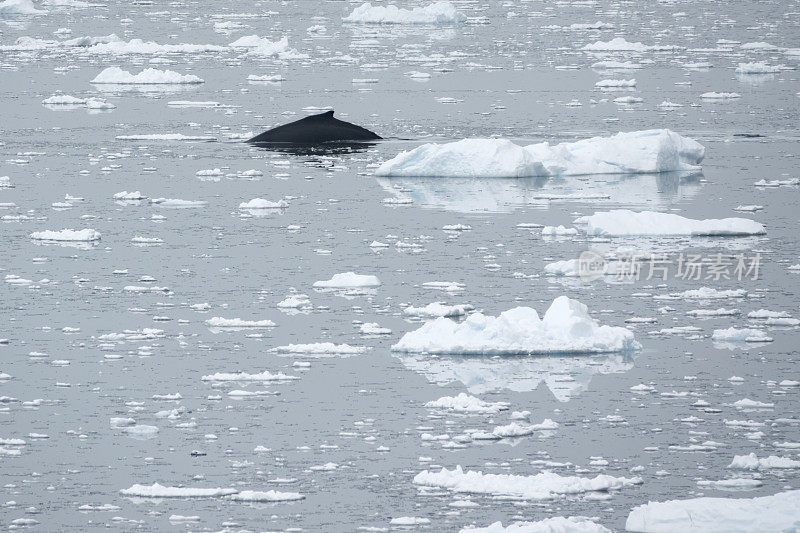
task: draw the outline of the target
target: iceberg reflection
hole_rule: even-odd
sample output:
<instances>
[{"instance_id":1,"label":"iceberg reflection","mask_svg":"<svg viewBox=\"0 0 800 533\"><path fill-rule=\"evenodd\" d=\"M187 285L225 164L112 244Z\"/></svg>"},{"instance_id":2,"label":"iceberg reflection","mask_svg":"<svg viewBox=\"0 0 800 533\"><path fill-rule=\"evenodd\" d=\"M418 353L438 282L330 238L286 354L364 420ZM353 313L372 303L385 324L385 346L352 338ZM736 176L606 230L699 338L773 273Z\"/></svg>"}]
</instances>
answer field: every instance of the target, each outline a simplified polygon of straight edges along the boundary
<instances>
[{"instance_id":1,"label":"iceberg reflection","mask_svg":"<svg viewBox=\"0 0 800 533\"><path fill-rule=\"evenodd\" d=\"M472 395L501 390L510 390L516 392L529 392L535 390L541 383L545 384L560 402L566 402L587 389L594 374L625 373L633 367L633 359L630 355L612 354L589 356L549 356L541 357L525 356L503 357L416 355L405 354L395 354L406 367L422 374L433 383L444 385L457 381L463 383Z\"/></svg>"},{"instance_id":2,"label":"iceberg reflection","mask_svg":"<svg viewBox=\"0 0 800 533\"><path fill-rule=\"evenodd\" d=\"M606 206L635 206L644 208L663 209L697 194L701 187L702 173L670 172L657 174L608 174L587 176L512 178L433 178L429 177L399 178L375 178L381 187L398 198L410 198L419 205L463 213L490 212L510 212L519 207L532 206L548 207L551 202L574 201Z\"/></svg>"}]
</instances>

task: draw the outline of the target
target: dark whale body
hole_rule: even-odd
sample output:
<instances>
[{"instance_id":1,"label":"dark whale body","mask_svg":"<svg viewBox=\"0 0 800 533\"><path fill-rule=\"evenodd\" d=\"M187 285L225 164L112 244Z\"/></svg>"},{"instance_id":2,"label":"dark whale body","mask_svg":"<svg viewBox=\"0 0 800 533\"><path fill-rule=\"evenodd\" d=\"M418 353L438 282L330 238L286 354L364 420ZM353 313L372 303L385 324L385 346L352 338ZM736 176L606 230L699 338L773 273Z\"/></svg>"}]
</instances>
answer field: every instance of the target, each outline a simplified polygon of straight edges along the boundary
<instances>
[{"instance_id":1,"label":"dark whale body","mask_svg":"<svg viewBox=\"0 0 800 533\"><path fill-rule=\"evenodd\" d=\"M276 147L290 145L313 146L329 143L353 143L380 140L380 136L364 128L348 122L342 121L333 117L334 111L327 112L311 116L271 129L252 138L246 142L259 146Z\"/></svg>"}]
</instances>

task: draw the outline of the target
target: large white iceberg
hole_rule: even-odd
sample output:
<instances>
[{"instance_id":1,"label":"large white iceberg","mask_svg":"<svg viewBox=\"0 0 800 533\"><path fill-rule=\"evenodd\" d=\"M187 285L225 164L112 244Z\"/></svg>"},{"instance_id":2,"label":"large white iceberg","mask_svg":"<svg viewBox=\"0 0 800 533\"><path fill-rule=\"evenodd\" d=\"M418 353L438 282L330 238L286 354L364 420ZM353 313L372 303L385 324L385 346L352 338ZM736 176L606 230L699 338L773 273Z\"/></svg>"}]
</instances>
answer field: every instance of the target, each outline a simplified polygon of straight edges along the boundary
<instances>
[{"instance_id":1,"label":"large white iceberg","mask_svg":"<svg viewBox=\"0 0 800 533\"><path fill-rule=\"evenodd\" d=\"M438 1L427 6L417 7L410 9L399 8L395 5L381 6L374 6L368 2L356 8L347 16L342 19L346 22L382 24L451 24L465 21L466 17L458 11L449 1Z\"/></svg>"},{"instance_id":2,"label":"large white iceberg","mask_svg":"<svg viewBox=\"0 0 800 533\"><path fill-rule=\"evenodd\" d=\"M460 493L488 494L500 496L512 496L532 500L548 500L563 495L612 490L643 483L639 477L630 478L618 477L602 474L592 478L585 478L577 476L563 476L550 472L541 472L531 476L507 474L487 474L477 471L464 472L461 465L452 470L442 469L438 472L425 470L414 476L413 483L420 485L441 487Z\"/></svg>"},{"instance_id":3,"label":"large white iceberg","mask_svg":"<svg viewBox=\"0 0 800 533\"><path fill-rule=\"evenodd\" d=\"M461 323L442 317L427 323L415 331L407 333L392 347L393 351L411 353L516 355L529 354L582 353L603 353L635 351L640 348L631 331L621 327L602 326L589 316L587 307L578 301L562 296L555 299L541 320L534 309L527 307L517 307L504 312L497 317L487 316L481 313L472 314Z\"/></svg>"},{"instance_id":4,"label":"large white iceberg","mask_svg":"<svg viewBox=\"0 0 800 533\"><path fill-rule=\"evenodd\" d=\"M636 507L630 512L626 524L626 530L638 532L661 533L683 532L724 533L774 532L795 531L800 527L800 489L768 496L752 498L718 498L704 497L685 500L673 500L662 502L652 502Z\"/></svg>"},{"instance_id":5,"label":"large white iceberg","mask_svg":"<svg viewBox=\"0 0 800 533\"><path fill-rule=\"evenodd\" d=\"M664 213L649 211L636 212L629 210L612 210L578 218L575 223L586 224L587 235L622 236L633 235L704 236L727 236L758 235L766 233L763 225L750 219L740 218L710 219L701 220L688 218L672 213Z\"/></svg>"},{"instance_id":6,"label":"large white iceberg","mask_svg":"<svg viewBox=\"0 0 800 533\"><path fill-rule=\"evenodd\" d=\"M595 137L575 142L552 145L546 142L522 147L506 139L469 139L443 144L429 143L401 153L380 165L376 172L378 176L425 177L522 177L575 175L656 173L672 171L699 171L706 149L697 142L666 129L622 133L608 137Z\"/></svg>"}]
</instances>

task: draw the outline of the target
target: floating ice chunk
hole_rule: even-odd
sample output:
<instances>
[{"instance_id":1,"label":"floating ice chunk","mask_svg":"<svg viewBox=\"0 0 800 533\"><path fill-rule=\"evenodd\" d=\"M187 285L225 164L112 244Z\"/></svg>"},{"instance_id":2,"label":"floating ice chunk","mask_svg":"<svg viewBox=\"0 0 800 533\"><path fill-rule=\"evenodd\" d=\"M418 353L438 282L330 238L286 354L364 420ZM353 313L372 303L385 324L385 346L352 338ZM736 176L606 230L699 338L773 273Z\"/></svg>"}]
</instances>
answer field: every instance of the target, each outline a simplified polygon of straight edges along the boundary
<instances>
[{"instance_id":1,"label":"floating ice chunk","mask_svg":"<svg viewBox=\"0 0 800 533\"><path fill-rule=\"evenodd\" d=\"M381 6L374 6L368 2L356 8L347 16L343 18L344 22L381 24L451 24L465 21L466 17L462 14L448 1L438 1L426 6L417 7L410 9L399 8L395 5Z\"/></svg>"},{"instance_id":2,"label":"floating ice chunk","mask_svg":"<svg viewBox=\"0 0 800 533\"><path fill-rule=\"evenodd\" d=\"M732 92L707 92L700 95L700 98L707 99L734 99L742 97L739 93Z\"/></svg>"},{"instance_id":3,"label":"floating ice chunk","mask_svg":"<svg viewBox=\"0 0 800 533\"><path fill-rule=\"evenodd\" d=\"M311 303L309 297L305 294L294 294L287 297L283 300L277 304L277 307L283 309L297 309L311 307Z\"/></svg>"},{"instance_id":4,"label":"floating ice chunk","mask_svg":"<svg viewBox=\"0 0 800 533\"><path fill-rule=\"evenodd\" d=\"M569 236L578 234L578 230L574 228L568 228L562 225L557 226L546 226L542 228L542 237L563 236Z\"/></svg>"},{"instance_id":5,"label":"floating ice chunk","mask_svg":"<svg viewBox=\"0 0 800 533\"><path fill-rule=\"evenodd\" d=\"M746 50L763 50L768 51L777 50L778 47L769 43L761 41L762 42L755 42L745 43L741 45L741 49Z\"/></svg>"},{"instance_id":6,"label":"floating ice chunk","mask_svg":"<svg viewBox=\"0 0 800 533\"><path fill-rule=\"evenodd\" d=\"M407 307L403 310L404 314L413 316L429 318L444 317L454 317L463 316L475 308L468 304L448 305L443 302L435 302L422 307L415 307L411 306Z\"/></svg>"},{"instance_id":7,"label":"floating ice chunk","mask_svg":"<svg viewBox=\"0 0 800 533\"><path fill-rule=\"evenodd\" d=\"M715 481L702 480L697 482L699 486L706 486L722 490L747 490L759 487L763 485L762 481L756 479L744 478L730 478L732 479L727 479Z\"/></svg>"},{"instance_id":8,"label":"floating ice chunk","mask_svg":"<svg viewBox=\"0 0 800 533\"><path fill-rule=\"evenodd\" d=\"M74 97L75 96L67 95L60 94L58 95L54 95L42 101L42 104L46 105L55 106L82 106L86 104L86 99Z\"/></svg>"},{"instance_id":9,"label":"floating ice chunk","mask_svg":"<svg viewBox=\"0 0 800 533\"><path fill-rule=\"evenodd\" d=\"M133 425L121 428L124 432L134 437L139 438L151 438L157 434L159 430L158 426L146 425Z\"/></svg>"},{"instance_id":10,"label":"floating ice chunk","mask_svg":"<svg viewBox=\"0 0 800 533\"><path fill-rule=\"evenodd\" d=\"M605 79L595 83L595 86L599 88L626 88L635 87L637 84L636 79L625 80L623 79Z\"/></svg>"},{"instance_id":11,"label":"floating ice chunk","mask_svg":"<svg viewBox=\"0 0 800 533\"><path fill-rule=\"evenodd\" d=\"M211 497L231 495L239 492L235 489L231 488L198 488L178 487L164 486L158 483L151 485L147 485L135 484L129 488L120 490L120 493L125 496L148 498L180 498Z\"/></svg>"},{"instance_id":12,"label":"floating ice chunk","mask_svg":"<svg viewBox=\"0 0 800 533\"><path fill-rule=\"evenodd\" d=\"M335 274L330 280L324 281L317 281L312 285L317 288L348 288L375 287L382 285L380 281L375 275L362 275L351 272Z\"/></svg>"},{"instance_id":13,"label":"floating ice chunk","mask_svg":"<svg viewBox=\"0 0 800 533\"><path fill-rule=\"evenodd\" d=\"M789 531L795 528L800 520L800 506L796 505L800 497L800 489L767 496L748 499L744 498L714 498L706 497L683 500L671 500L663 502L653 502L635 507L628 516L625 527L627 531L654 533L684 532L723 533L746 533L755 531L768 532Z\"/></svg>"},{"instance_id":14,"label":"floating ice chunk","mask_svg":"<svg viewBox=\"0 0 800 533\"><path fill-rule=\"evenodd\" d=\"M558 428L558 424L550 419L546 419L540 424L528 425L520 424L513 422L507 425L501 426L496 426L492 431L491 435L498 438L510 438L530 435L537 431L548 430L554 430Z\"/></svg>"},{"instance_id":15,"label":"floating ice chunk","mask_svg":"<svg viewBox=\"0 0 800 533\"><path fill-rule=\"evenodd\" d=\"M100 240L101 234L95 230L91 229L76 230L68 229L52 231L49 230L31 233L30 238L35 240L54 241L79 242L88 242Z\"/></svg>"},{"instance_id":16,"label":"floating ice chunk","mask_svg":"<svg viewBox=\"0 0 800 533\"><path fill-rule=\"evenodd\" d=\"M201 381L207 381L282 381L295 380L299 379L298 377L284 374L280 372L274 374L268 371L264 371L260 373L252 374L243 372L229 373L218 373L202 376Z\"/></svg>"},{"instance_id":17,"label":"floating ice chunk","mask_svg":"<svg viewBox=\"0 0 800 533\"><path fill-rule=\"evenodd\" d=\"M609 137L596 137L572 143L563 143L552 146L546 142L522 147L504 139L468 139L446 144L429 143L401 153L380 165L375 172L378 176L431 177L520 177L565 175L654 173L672 171L697 171L705 153L704 147L693 140L679 135L669 130L647 130L638 132L622 133Z\"/></svg>"},{"instance_id":18,"label":"floating ice chunk","mask_svg":"<svg viewBox=\"0 0 800 533\"><path fill-rule=\"evenodd\" d=\"M166 133L162 134L144 134L122 135L115 136L115 139L120 140L154 141L164 140L165 141L212 141L217 140L212 136L188 135L177 133Z\"/></svg>"},{"instance_id":19,"label":"floating ice chunk","mask_svg":"<svg viewBox=\"0 0 800 533\"><path fill-rule=\"evenodd\" d=\"M787 68L783 65L770 65L765 62L754 62L750 63L739 63L738 67L735 70L736 73L743 74L761 74L778 73Z\"/></svg>"},{"instance_id":20,"label":"floating ice chunk","mask_svg":"<svg viewBox=\"0 0 800 533\"><path fill-rule=\"evenodd\" d=\"M627 41L622 37L618 37L606 42L598 41L594 43L585 45L582 50L591 51L622 51L645 52L652 48L640 42L636 42L632 43Z\"/></svg>"},{"instance_id":21,"label":"floating ice chunk","mask_svg":"<svg viewBox=\"0 0 800 533\"><path fill-rule=\"evenodd\" d=\"M361 346L353 346L346 344L337 345L329 342L321 343L299 344L290 344L273 348L269 351L280 354L301 354L311 356L355 355L366 352L368 348Z\"/></svg>"},{"instance_id":22,"label":"floating ice chunk","mask_svg":"<svg viewBox=\"0 0 800 533\"><path fill-rule=\"evenodd\" d=\"M390 328L381 327L378 323L371 322L369 323L364 323L360 325L360 333L364 335L387 335L392 333Z\"/></svg>"},{"instance_id":23,"label":"floating ice chunk","mask_svg":"<svg viewBox=\"0 0 800 533\"><path fill-rule=\"evenodd\" d=\"M153 198L150 202L161 207L176 208L192 208L205 207L208 203L205 201L194 201L178 199L164 198Z\"/></svg>"},{"instance_id":24,"label":"floating ice chunk","mask_svg":"<svg viewBox=\"0 0 800 533\"><path fill-rule=\"evenodd\" d=\"M430 523L430 519L422 517L406 517L398 517L390 519L390 524L398 526L408 526L428 524Z\"/></svg>"},{"instance_id":25,"label":"floating ice chunk","mask_svg":"<svg viewBox=\"0 0 800 533\"><path fill-rule=\"evenodd\" d=\"M527 307L517 307L494 317L477 313L470 315L464 322L459 323L443 317L427 323L417 330L407 333L391 349L398 352L448 354L491 354L498 355L623 352L636 350L641 347L634 339L632 332L625 328L600 325L589 316L587 306L577 301L561 296L554 300L541 320L534 309Z\"/></svg>"},{"instance_id":26,"label":"floating ice chunk","mask_svg":"<svg viewBox=\"0 0 800 533\"><path fill-rule=\"evenodd\" d=\"M255 328L272 327L276 325L273 321L267 319L254 321L237 318L228 319L220 317L213 317L205 321L209 327L222 328L237 328L250 327Z\"/></svg>"},{"instance_id":27,"label":"floating ice chunk","mask_svg":"<svg viewBox=\"0 0 800 533\"><path fill-rule=\"evenodd\" d=\"M265 491L260 491L244 490L231 495L228 498L235 501L256 502L269 502L292 501L301 500L305 498L303 494L292 492L281 492L273 490Z\"/></svg>"},{"instance_id":28,"label":"floating ice chunk","mask_svg":"<svg viewBox=\"0 0 800 533\"><path fill-rule=\"evenodd\" d=\"M252 74L247 77L247 81L262 82L270 82L274 83L278 82L285 81L285 78L281 75L252 75Z\"/></svg>"},{"instance_id":29,"label":"floating ice chunk","mask_svg":"<svg viewBox=\"0 0 800 533\"><path fill-rule=\"evenodd\" d=\"M618 97L613 100L614 103L623 104L634 104L643 102L643 98L632 96L621 96L623 97Z\"/></svg>"},{"instance_id":30,"label":"floating ice chunk","mask_svg":"<svg viewBox=\"0 0 800 533\"><path fill-rule=\"evenodd\" d=\"M800 468L800 461L785 457L773 456L764 457L759 459L754 452L747 455L738 455L734 457L728 468L733 469L756 470L787 469L793 469Z\"/></svg>"},{"instance_id":31,"label":"floating ice chunk","mask_svg":"<svg viewBox=\"0 0 800 533\"><path fill-rule=\"evenodd\" d=\"M759 319L782 318L790 318L789 313L781 311L772 311L764 309L760 309L756 311L752 311L748 313L747 317L753 319Z\"/></svg>"},{"instance_id":32,"label":"floating ice chunk","mask_svg":"<svg viewBox=\"0 0 800 533\"><path fill-rule=\"evenodd\" d=\"M588 235L620 236L634 235L701 236L729 236L760 235L766 232L763 225L750 219L738 218L714 219L699 220L686 218L676 214L647 211L637 212L629 210L612 210L578 218L575 224L587 224L586 231Z\"/></svg>"},{"instance_id":33,"label":"floating ice chunk","mask_svg":"<svg viewBox=\"0 0 800 533\"><path fill-rule=\"evenodd\" d=\"M737 309L733 309L719 308L717 309L700 309L687 311L686 314L690 316L703 317L733 316L737 315L741 312Z\"/></svg>"},{"instance_id":34,"label":"floating ice chunk","mask_svg":"<svg viewBox=\"0 0 800 533\"><path fill-rule=\"evenodd\" d=\"M500 521L496 522L484 527L467 527L460 530L460 533L611 533L611 531L603 526L594 522L587 518L579 517L555 517L533 522L517 522L504 527Z\"/></svg>"},{"instance_id":35,"label":"floating ice chunk","mask_svg":"<svg viewBox=\"0 0 800 533\"><path fill-rule=\"evenodd\" d=\"M6 0L0 3L0 15L33 15L46 13L46 10L41 10L36 8L32 0Z\"/></svg>"},{"instance_id":36,"label":"floating ice chunk","mask_svg":"<svg viewBox=\"0 0 800 533\"><path fill-rule=\"evenodd\" d=\"M306 56L297 52L297 51L289 48L288 39L286 36L277 41L274 41L254 35L241 37L228 45L232 48L246 49L247 51L245 55L250 56L266 57L275 56L286 59L293 58L302 58Z\"/></svg>"},{"instance_id":37,"label":"floating ice chunk","mask_svg":"<svg viewBox=\"0 0 800 533\"><path fill-rule=\"evenodd\" d=\"M602 474L594 478L584 478L576 476L563 476L550 472L543 472L530 476L506 474L486 474L475 471L464 472L461 465L452 470L443 469L438 472L424 470L414 477L413 482L419 485L443 487L456 492L491 494L497 496L513 496L533 500L548 500L563 495L617 489L642 483L641 478L614 477Z\"/></svg>"},{"instance_id":38,"label":"floating ice chunk","mask_svg":"<svg viewBox=\"0 0 800 533\"><path fill-rule=\"evenodd\" d=\"M773 403L761 402L753 400L746 398L737 401L732 404L735 407L744 409L773 408L775 404Z\"/></svg>"},{"instance_id":39,"label":"floating ice chunk","mask_svg":"<svg viewBox=\"0 0 800 533\"><path fill-rule=\"evenodd\" d=\"M143 55L177 54L175 53L191 54L209 52L223 52L228 51L229 47L207 44L189 44L185 43L173 44L161 44L140 39L132 39L126 42L115 35L111 35L106 38L102 38L91 41L80 44L86 54L119 56L136 54Z\"/></svg>"},{"instance_id":40,"label":"floating ice chunk","mask_svg":"<svg viewBox=\"0 0 800 533\"><path fill-rule=\"evenodd\" d=\"M248 210L269 209L287 208L289 204L284 200L280 200L275 202L260 198L255 198L247 202L240 203L239 208Z\"/></svg>"},{"instance_id":41,"label":"floating ice chunk","mask_svg":"<svg viewBox=\"0 0 800 533\"><path fill-rule=\"evenodd\" d=\"M733 327L725 329L717 329L713 331L712 338L713 340L723 342L771 342L774 340L770 337L762 330L750 328L738 328Z\"/></svg>"},{"instance_id":42,"label":"floating ice chunk","mask_svg":"<svg viewBox=\"0 0 800 533\"><path fill-rule=\"evenodd\" d=\"M508 410L509 404L505 402L487 402L465 393L460 393L456 396L452 397L447 396L442 397L437 400L427 402L425 406L429 408L455 412L459 413L480 414L495 414L504 410Z\"/></svg>"},{"instance_id":43,"label":"floating ice chunk","mask_svg":"<svg viewBox=\"0 0 800 533\"><path fill-rule=\"evenodd\" d=\"M118 67L108 67L96 76L90 83L95 84L134 84L138 85L165 84L196 84L203 83L203 80L197 76L189 74L185 75L169 70L161 70L150 68L144 70L137 74L133 74Z\"/></svg>"}]
</instances>

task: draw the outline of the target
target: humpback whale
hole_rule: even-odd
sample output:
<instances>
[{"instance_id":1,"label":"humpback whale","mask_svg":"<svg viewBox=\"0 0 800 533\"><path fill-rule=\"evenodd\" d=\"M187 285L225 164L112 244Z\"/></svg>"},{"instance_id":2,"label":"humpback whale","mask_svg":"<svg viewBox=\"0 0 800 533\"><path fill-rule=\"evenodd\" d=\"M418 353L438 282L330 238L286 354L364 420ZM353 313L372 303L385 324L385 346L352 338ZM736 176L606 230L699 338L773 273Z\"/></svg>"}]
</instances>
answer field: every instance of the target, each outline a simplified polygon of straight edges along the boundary
<instances>
[{"instance_id":1,"label":"humpback whale","mask_svg":"<svg viewBox=\"0 0 800 533\"><path fill-rule=\"evenodd\" d=\"M266 131L246 141L259 146L274 146L298 145L311 146L322 145L326 143L344 143L367 142L382 139L378 135L360 126L334 118L332 110L319 114L310 116Z\"/></svg>"}]
</instances>

